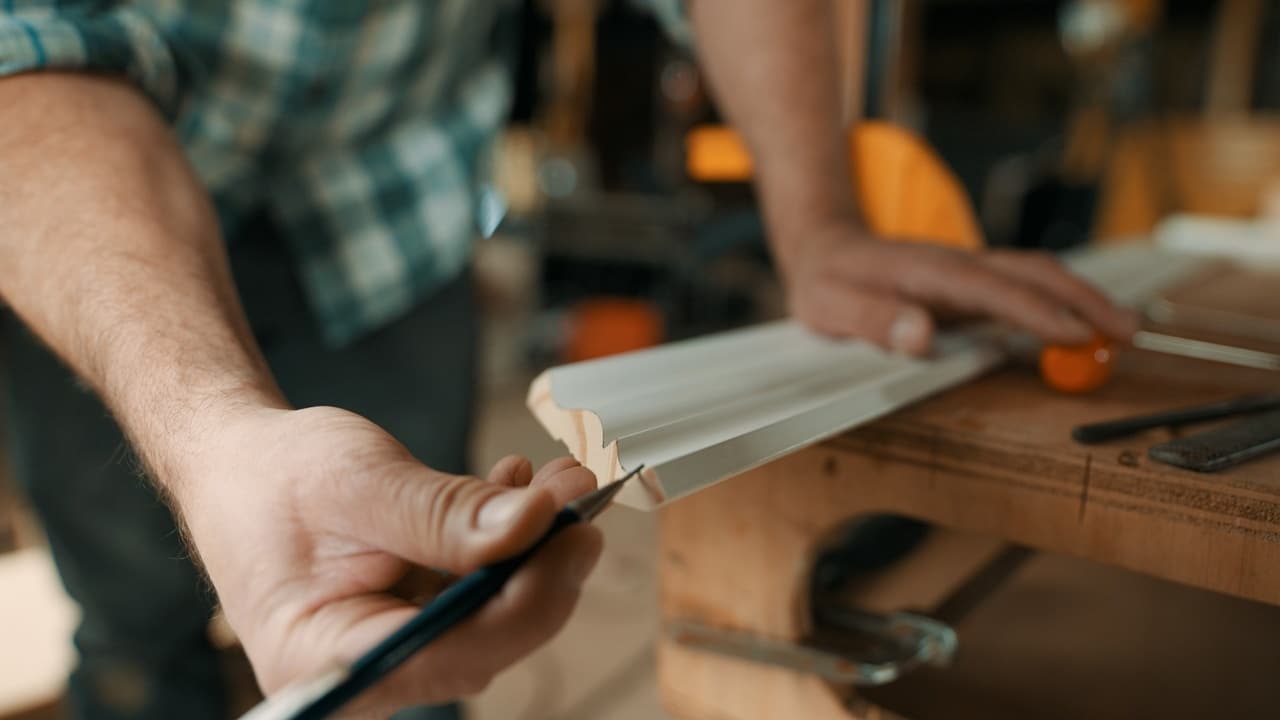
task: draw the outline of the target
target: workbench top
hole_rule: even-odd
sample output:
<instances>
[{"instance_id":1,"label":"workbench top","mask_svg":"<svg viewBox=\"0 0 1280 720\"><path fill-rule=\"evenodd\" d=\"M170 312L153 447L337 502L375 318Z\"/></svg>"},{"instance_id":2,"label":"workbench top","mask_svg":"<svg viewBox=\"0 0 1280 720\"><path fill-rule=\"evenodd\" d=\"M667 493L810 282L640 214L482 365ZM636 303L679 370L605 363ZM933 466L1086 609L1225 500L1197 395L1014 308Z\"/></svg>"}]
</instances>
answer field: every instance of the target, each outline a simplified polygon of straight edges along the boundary
<instances>
[{"instance_id":1,"label":"workbench top","mask_svg":"<svg viewBox=\"0 0 1280 720\"><path fill-rule=\"evenodd\" d=\"M1180 430L1165 428L1106 443L1086 446L1073 441L1069 433L1077 425L1189 406L1276 388L1274 374L1133 351L1121 358L1117 374L1107 386L1090 395L1068 396L1045 389L1030 366L1014 365L903 410L874 424L851 431L808 451L838 470L841 456L856 455L873 461L872 467L893 465L892 487L883 488L885 508L952 526L982 531L1047 550L1055 550L1231 594L1280 604L1280 575L1259 562L1262 558L1245 547L1266 547L1268 557L1280 564L1280 453L1213 474L1194 473L1149 460L1148 447L1175 437ZM876 478L848 478L866 491L877 484ZM1204 423L1180 432L1193 432L1212 426Z\"/></svg>"},{"instance_id":2,"label":"workbench top","mask_svg":"<svg viewBox=\"0 0 1280 720\"><path fill-rule=\"evenodd\" d=\"M978 542L975 565L945 565L912 592L909 607L932 613L973 570L997 559L1006 543L1073 557L1232 596L1280 606L1280 455L1259 459L1219 473L1199 474L1149 460L1147 448L1171 438L1177 430L1164 428L1107 443L1085 446L1070 437L1075 426L1280 390L1276 374L1122 348L1110 383L1090 395L1063 395L1044 386L1031 360L1015 360L983 377L922 400L891 415L773 461L662 508L660 519L659 569L663 619L802 643L814 626L809 606L814 558L853 521L882 512L915 517ZM682 718L730 717L753 720L778 717L885 718L894 716L813 675L719 656L664 638L659 647L660 681L666 703ZM1275 319L1274 310L1251 307L1272 297L1245 283L1218 277L1200 290L1233 289L1227 309ZM1197 432L1213 425L1202 423L1181 432ZM1209 340L1230 340L1201 333L1186 333Z\"/></svg>"}]
</instances>

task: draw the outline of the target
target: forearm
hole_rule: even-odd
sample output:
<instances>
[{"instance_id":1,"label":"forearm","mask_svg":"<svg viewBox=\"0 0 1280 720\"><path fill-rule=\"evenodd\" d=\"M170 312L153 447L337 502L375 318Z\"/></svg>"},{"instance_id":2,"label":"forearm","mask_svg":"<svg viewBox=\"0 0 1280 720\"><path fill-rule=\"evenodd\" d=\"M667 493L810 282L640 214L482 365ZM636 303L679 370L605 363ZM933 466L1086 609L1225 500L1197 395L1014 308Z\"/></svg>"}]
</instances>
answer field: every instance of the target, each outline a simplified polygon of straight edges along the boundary
<instances>
[{"instance_id":1,"label":"forearm","mask_svg":"<svg viewBox=\"0 0 1280 720\"><path fill-rule=\"evenodd\" d=\"M796 239L805 236L807 229L833 217L856 218L848 161L846 130L841 119L831 0L696 0L689 4L700 57L720 109L745 138L756 168L756 181L775 251L784 265L790 261Z\"/></svg>"},{"instance_id":2,"label":"forearm","mask_svg":"<svg viewBox=\"0 0 1280 720\"><path fill-rule=\"evenodd\" d=\"M103 397L160 483L176 492L186 466L198 452L202 431L246 406L281 405L282 399L256 349L236 297L215 218L206 195L165 124L142 95L122 82L91 76L36 73L0 79L0 295L34 331Z\"/></svg>"}]
</instances>

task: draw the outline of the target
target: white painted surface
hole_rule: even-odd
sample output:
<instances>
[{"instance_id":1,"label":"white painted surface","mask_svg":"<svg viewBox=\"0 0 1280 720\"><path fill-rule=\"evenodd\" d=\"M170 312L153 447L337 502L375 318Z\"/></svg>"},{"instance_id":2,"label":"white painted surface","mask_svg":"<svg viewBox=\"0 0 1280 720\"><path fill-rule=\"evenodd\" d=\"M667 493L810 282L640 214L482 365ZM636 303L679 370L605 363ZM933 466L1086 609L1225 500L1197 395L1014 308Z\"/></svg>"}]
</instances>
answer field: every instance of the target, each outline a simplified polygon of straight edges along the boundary
<instances>
[{"instance_id":1,"label":"white painted surface","mask_svg":"<svg viewBox=\"0 0 1280 720\"><path fill-rule=\"evenodd\" d=\"M643 465L653 470L663 503L900 407L907 403L983 372L1002 359L996 345L957 333L938 339L936 357L926 361L891 355L867 343L831 340L814 335L792 322L785 321L552 370L549 377L556 406L588 409L599 418L603 444L617 440L618 462L624 469ZM636 482L619 501L647 509L658 502ZM600 475L608 475L608 470L593 468Z\"/></svg>"},{"instance_id":2,"label":"white painted surface","mask_svg":"<svg viewBox=\"0 0 1280 720\"><path fill-rule=\"evenodd\" d=\"M1232 260L1248 264L1256 268L1280 269L1280 218L1256 219L1243 219L1185 215L1175 215L1161 223L1156 230L1156 241L1159 246L1173 252Z\"/></svg>"}]
</instances>

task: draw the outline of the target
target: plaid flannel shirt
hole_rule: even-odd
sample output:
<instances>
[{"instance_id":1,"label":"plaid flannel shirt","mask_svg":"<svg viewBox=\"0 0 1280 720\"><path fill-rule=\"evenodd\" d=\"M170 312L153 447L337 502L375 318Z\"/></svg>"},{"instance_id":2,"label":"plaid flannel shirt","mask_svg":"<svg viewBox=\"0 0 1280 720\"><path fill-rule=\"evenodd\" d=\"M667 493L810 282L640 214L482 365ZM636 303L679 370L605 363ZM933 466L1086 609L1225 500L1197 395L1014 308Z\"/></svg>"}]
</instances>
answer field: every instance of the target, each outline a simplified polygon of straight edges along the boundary
<instances>
[{"instance_id":1,"label":"plaid flannel shirt","mask_svg":"<svg viewBox=\"0 0 1280 720\"><path fill-rule=\"evenodd\" d=\"M299 274L324 336L333 344L345 343L401 314L465 267L475 229L478 175L484 151L505 118L510 98L508 71L493 37L503 2L469 0L0 0L0 75L50 68L120 74L132 80L168 114L193 166L213 196L227 238L252 213L266 211L274 218L297 260Z\"/></svg>"}]
</instances>

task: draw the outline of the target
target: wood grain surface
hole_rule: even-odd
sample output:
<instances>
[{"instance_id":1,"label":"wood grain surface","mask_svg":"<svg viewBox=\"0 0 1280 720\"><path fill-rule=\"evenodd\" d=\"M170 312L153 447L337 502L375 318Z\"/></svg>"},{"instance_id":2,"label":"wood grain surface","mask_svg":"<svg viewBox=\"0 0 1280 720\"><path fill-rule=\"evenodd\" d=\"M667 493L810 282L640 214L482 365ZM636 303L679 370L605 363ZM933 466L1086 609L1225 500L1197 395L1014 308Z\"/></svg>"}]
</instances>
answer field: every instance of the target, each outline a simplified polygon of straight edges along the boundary
<instances>
[{"instance_id":1,"label":"wood grain surface","mask_svg":"<svg viewBox=\"0 0 1280 720\"><path fill-rule=\"evenodd\" d=\"M791 639L803 638L809 630L807 587L812 560L822 541L856 516L889 511L1243 598L1280 605L1280 456L1255 462L1218 474L1202 475L1157 464L1146 458L1145 449L1178 431L1163 429L1089 448L1072 442L1069 430L1078 424L1184 406L1275 387L1275 378L1265 373L1135 351L1122 354L1115 379L1091 396L1062 396L1045 388L1029 365L1016 365L709 489L661 511L660 562L663 616ZM660 651L660 680L673 714L690 718L763 718L778 699L804 704L827 702L844 709L851 696L809 677L684 650L667 642ZM873 717L873 709L817 712L806 717Z\"/></svg>"}]
</instances>

